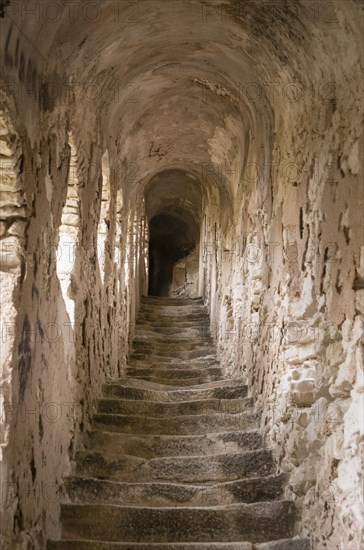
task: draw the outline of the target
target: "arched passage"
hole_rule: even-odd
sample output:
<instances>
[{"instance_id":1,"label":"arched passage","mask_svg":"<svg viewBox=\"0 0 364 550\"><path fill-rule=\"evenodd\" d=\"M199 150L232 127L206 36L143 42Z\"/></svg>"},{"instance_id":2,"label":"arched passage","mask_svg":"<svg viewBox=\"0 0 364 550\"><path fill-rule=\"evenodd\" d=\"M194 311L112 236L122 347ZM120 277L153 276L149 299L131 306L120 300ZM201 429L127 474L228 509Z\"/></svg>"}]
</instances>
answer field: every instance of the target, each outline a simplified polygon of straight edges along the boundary
<instances>
[{"instance_id":1,"label":"arched passage","mask_svg":"<svg viewBox=\"0 0 364 550\"><path fill-rule=\"evenodd\" d=\"M172 289L174 270L173 268L177 261L189 255L198 244L197 239L198 235L194 233L188 225L183 221L173 216L166 214L159 214L151 219L150 224L149 257L149 281L148 294L158 296L166 296L170 295Z\"/></svg>"},{"instance_id":2,"label":"arched passage","mask_svg":"<svg viewBox=\"0 0 364 550\"><path fill-rule=\"evenodd\" d=\"M148 294L159 296L169 296L176 287L184 285L187 274L180 269L178 274L174 267L178 261L198 250L200 237L200 218L202 206L202 192L200 183L194 176L180 169L169 169L161 172L152 177L147 186L145 194L145 205L149 226L149 275ZM196 279L198 276L198 268L195 274Z\"/></svg>"},{"instance_id":3,"label":"arched passage","mask_svg":"<svg viewBox=\"0 0 364 550\"><path fill-rule=\"evenodd\" d=\"M1 22L3 88L9 91L16 124L29 138L29 149L18 160L32 212L25 234L25 279L20 301L22 318L31 320L17 336L26 389L27 411L56 400L74 405L75 415L63 413L60 421L50 425L44 415L30 413L14 427L14 455L19 457L13 476L15 487L30 479L30 490L13 498L7 523L33 542L60 535L59 504L29 497L42 480L57 487L87 426L104 377L114 375L117 356L122 376L128 357L128 332L135 319L145 285L148 246L144 237L153 226L160 243L168 238L163 228L168 224L177 256L185 245L181 236L197 228L198 292L209 312L226 376L245 377L257 408L261 409L265 435L283 472L290 473L290 490L302 509L301 533L310 535L319 547L358 549L361 518L359 489L363 480L359 460L363 439L359 418L364 386L357 365L363 364L360 346L364 267L360 175L362 160L362 3L355 0L309 1L185 1L141 0L137 2L76 2L64 8L37 2L34 11L27 0L9 3ZM52 255L62 223L61 200L66 199L68 167L67 121L71 121L80 154L78 267L69 282L75 301L75 346L71 339ZM110 198L105 278L103 288L95 255L101 198L102 151L110 151ZM58 325L59 342L47 342L45 327ZM188 255L173 263L173 270L187 268ZM112 271L111 262L114 241L119 245ZM8 248L4 250L6 261L18 259ZM4 230L14 229L5 211ZM71 365L67 358L76 349L77 363ZM34 349L29 359L28 340ZM330 339L323 328L330 327Z\"/></svg>"}]
</instances>

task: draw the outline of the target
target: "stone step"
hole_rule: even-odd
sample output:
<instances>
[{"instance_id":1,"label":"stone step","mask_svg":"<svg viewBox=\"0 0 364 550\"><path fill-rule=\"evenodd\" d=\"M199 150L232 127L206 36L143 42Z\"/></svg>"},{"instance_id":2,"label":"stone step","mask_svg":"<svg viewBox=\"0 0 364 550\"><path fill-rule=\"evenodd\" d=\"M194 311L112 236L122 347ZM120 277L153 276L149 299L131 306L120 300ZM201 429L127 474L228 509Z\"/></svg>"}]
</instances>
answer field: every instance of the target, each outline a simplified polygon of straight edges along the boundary
<instances>
[{"instance_id":1,"label":"stone step","mask_svg":"<svg viewBox=\"0 0 364 550\"><path fill-rule=\"evenodd\" d=\"M168 307L173 306L173 310L177 307L191 306L204 307L204 302L202 297L196 298L184 298L162 297L156 297L148 296L141 299L141 308L146 307L151 307L155 308L162 307Z\"/></svg>"},{"instance_id":2,"label":"stone step","mask_svg":"<svg viewBox=\"0 0 364 550\"><path fill-rule=\"evenodd\" d=\"M121 399L100 399L98 402L98 413L107 413L129 415L136 414L157 417L169 417L187 415L191 415L215 413L237 413L246 411L252 407L253 403L252 398L246 398L240 399L230 399L224 400L210 399L172 403L165 403L158 401L152 401L142 400L144 401Z\"/></svg>"},{"instance_id":3,"label":"stone step","mask_svg":"<svg viewBox=\"0 0 364 550\"><path fill-rule=\"evenodd\" d=\"M207 310L202 306L195 306L191 305L189 306L176 306L172 308L170 307L161 306L157 308L155 307L144 306L139 310L138 314L137 321L142 320L148 318L154 319L158 319L169 318L173 320L188 320L191 318L197 318L202 320L205 322L209 322L209 318Z\"/></svg>"},{"instance_id":4,"label":"stone step","mask_svg":"<svg viewBox=\"0 0 364 550\"><path fill-rule=\"evenodd\" d=\"M151 361L158 361L164 358L178 359L187 361L193 359L202 358L206 359L207 356L211 357L216 358L216 352L211 346L209 350L200 349L190 350L173 350L169 349L165 350L161 349L150 352L147 350L135 350L133 349L130 355L131 358L147 358Z\"/></svg>"},{"instance_id":5,"label":"stone step","mask_svg":"<svg viewBox=\"0 0 364 550\"><path fill-rule=\"evenodd\" d=\"M171 315L181 314L182 316L188 314L189 311L199 311L203 312L208 316L208 308L204 304L199 301L192 302L188 303L186 302L182 302L170 304L166 302L162 302L158 303L149 301L142 301L140 307L139 312L146 310L153 312L157 312L161 311L166 312L170 312Z\"/></svg>"},{"instance_id":6,"label":"stone step","mask_svg":"<svg viewBox=\"0 0 364 550\"><path fill-rule=\"evenodd\" d=\"M151 307L147 305L143 305L140 309L138 313L137 319L151 318L156 320L166 318L174 319L177 321L190 320L191 317L208 322L210 322L208 311L204 306L200 305L179 306L167 307L163 306L157 307Z\"/></svg>"},{"instance_id":7,"label":"stone step","mask_svg":"<svg viewBox=\"0 0 364 550\"><path fill-rule=\"evenodd\" d=\"M181 377L179 372L164 372L162 371L156 372L152 369L136 368L129 368L127 371L134 378L166 385L183 386L193 386L194 382L199 383L213 381L217 381L222 378L221 374L207 370L204 373L196 372L189 373L182 370Z\"/></svg>"},{"instance_id":8,"label":"stone step","mask_svg":"<svg viewBox=\"0 0 364 550\"><path fill-rule=\"evenodd\" d=\"M48 550L135 550L255 550L252 544L248 542L228 543L173 543L149 543L145 544L141 543L120 543L79 540L81 541L69 540L64 541L50 541L47 546Z\"/></svg>"},{"instance_id":9,"label":"stone step","mask_svg":"<svg viewBox=\"0 0 364 550\"><path fill-rule=\"evenodd\" d=\"M133 353L128 357L128 366L149 366L155 368L174 368L172 367L180 368L201 368L211 366L216 366L217 361L215 356L198 357L187 359L181 356L161 355L161 356L138 353L139 354Z\"/></svg>"},{"instance_id":10,"label":"stone step","mask_svg":"<svg viewBox=\"0 0 364 550\"><path fill-rule=\"evenodd\" d=\"M208 435L186 436L167 435L163 436L155 435L147 435L123 434L95 429L89 432L86 439L87 447L109 453L138 456L144 458L182 456L219 454L224 452L233 453L241 451L257 450L262 447L262 437L259 431L229 432L222 432Z\"/></svg>"},{"instance_id":11,"label":"stone step","mask_svg":"<svg viewBox=\"0 0 364 550\"><path fill-rule=\"evenodd\" d=\"M284 474L261 477L257 477L215 484L198 485L160 482L134 483L126 483L92 478L72 477L66 480L65 484L68 495L74 503L97 503L120 504L128 506L140 503L148 507L169 507L182 506L186 507L221 506L242 502L248 503L275 500L281 497L283 492L283 485L286 479Z\"/></svg>"},{"instance_id":12,"label":"stone step","mask_svg":"<svg viewBox=\"0 0 364 550\"><path fill-rule=\"evenodd\" d=\"M177 334L173 327L169 326L156 327L148 323L147 325L137 323L134 328L133 336L141 340L148 338L155 339L155 341L162 341L170 342L184 342L186 338L198 342L205 337L207 342L211 341L210 324L201 325L191 328L179 327Z\"/></svg>"},{"instance_id":13,"label":"stone step","mask_svg":"<svg viewBox=\"0 0 364 550\"><path fill-rule=\"evenodd\" d=\"M199 385L197 385L194 389L200 390L201 389L209 390L221 388L235 388L243 386L247 386L242 379L223 379L217 382L206 383ZM164 391L169 391L165 386L161 387L154 383L149 382L145 382L128 377L120 377L122 378L113 379L113 383L118 384L125 384L131 387L152 389L156 390L161 389ZM174 387L170 390L177 391Z\"/></svg>"},{"instance_id":14,"label":"stone step","mask_svg":"<svg viewBox=\"0 0 364 550\"><path fill-rule=\"evenodd\" d=\"M272 541L267 543L253 544L249 542L225 543L152 543L115 543L111 542L83 541L68 540L62 541L50 541L48 544L48 550L140 550L310 550L311 547L309 539L285 539L278 541Z\"/></svg>"},{"instance_id":15,"label":"stone step","mask_svg":"<svg viewBox=\"0 0 364 550\"><path fill-rule=\"evenodd\" d=\"M73 541L71 540L61 541L50 541L48 544L48 550L139 550L310 550L311 547L309 539L285 539L277 541L265 542L258 544L253 544L250 542L228 542L188 543L152 543L146 544L140 543L120 542Z\"/></svg>"},{"instance_id":16,"label":"stone step","mask_svg":"<svg viewBox=\"0 0 364 550\"><path fill-rule=\"evenodd\" d=\"M166 326L166 330L153 331L149 330L139 330L134 333L135 338L137 338L139 344L146 343L157 346L167 346L191 344L195 346L212 346L213 340L211 336L205 332L196 330L194 329L179 329L179 337L177 342L175 330L171 329L168 331ZM181 333L182 330L186 332Z\"/></svg>"},{"instance_id":17,"label":"stone step","mask_svg":"<svg viewBox=\"0 0 364 550\"><path fill-rule=\"evenodd\" d=\"M212 343L211 336L209 331L210 325L204 326L200 326L196 329L180 328L177 335L175 331L172 327L163 327L163 333L153 327L144 328L143 326L138 324L134 327L134 331L133 335L136 340L141 341L151 340L157 343L163 343L163 342L172 344L174 343L178 344L187 341L192 341L197 343L201 343L203 337L205 336L205 342L210 344Z\"/></svg>"},{"instance_id":18,"label":"stone step","mask_svg":"<svg viewBox=\"0 0 364 550\"><path fill-rule=\"evenodd\" d=\"M185 361L189 365L195 363L207 364L212 362L217 363L218 361L216 353L207 353L203 354L199 353L198 354L199 350L192 350L185 352L181 352L181 356L176 352L169 351L162 352L157 350L152 353L147 353L140 350L132 350L130 355L138 354L142 355L145 362L149 364L154 364L157 366L161 363L166 363L177 364ZM183 359L183 354L187 355L189 352L192 356Z\"/></svg>"},{"instance_id":19,"label":"stone step","mask_svg":"<svg viewBox=\"0 0 364 550\"><path fill-rule=\"evenodd\" d=\"M165 357L161 360L156 361L153 356L149 361L141 355L137 357L133 355L129 358L127 368L147 368L155 370L162 369L163 372L173 371L173 369L181 369L190 370L192 374L194 369L205 371L210 367L221 368L216 366L216 359L213 357L203 360L197 359L190 362L182 358ZM134 377L126 374L128 377L132 378ZM175 375L180 374L175 371Z\"/></svg>"},{"instance_id":20,"label":"stone step","mask_svg":"<svg viewBox=\"0 0 364 550\"><path fill-rule=\"evenodd\" d=\"M154 307L158 307L159 305L168 307L172 306L201 305L203 306L204 302L202 297L190 298L175 298L169 297L147 296L143 295L141 299L142 308L144 304L150 304L154 306Z\"/></svg>"},{"instance_id":21,"label":"stone step","mask_svg":"<svg viewBox=\"0 0 364 550\"><path fill-rule=\"evenodd\" d=\"M127 375L138 378L142 377L143 378L160 378L164 380L172 379L174 380L178 379L179 380L191 378L202 378L205 376L222 378L222 373L220 367L208 367L199 369L195 368L181 368L177 369L169 368L157 368L149 367L145 368L137 366L127 367L126 371Z\"/></svg>"},{"instance_id":22,"label":"stone step","mask_svg":"<svg viewBox=\"0 0 364 550\"><path fill-rule=\"evenodd\" d=\"M216 357L216 351L210 344L200 343L192 343L186 340L187 343L178 345L173 343L172 344L162 343L156 345L151 342L142 342L136 346L133 346L133 350L132 353L147 353L153 356L162 357L166 355L173 357L178 353L183 354L193 353L198 354L198 357L203 357L206 355L211 355Z\"/></svg>"},{"instance_id":23,"label":"stone step","mask_svg":"<svg viewBox=\"0 0 364 550\"><path fill-rule=\"evenodd\" d=\"M162 363L157 366L156 365L139 361L134 361L131 365L130 362L126 368L126 376L134 377L132 373L134 370L137 376L142 374L175 378L177 376L183 378L198 377L204 375L218 375L222 378L222 369L214 363L197 366L194 365L190 366L186 363Z\"/></svg>"},{"instance_id":24,"label":"stone step","mask_svg":"<svg viewBox=\"0 0 364 550\"><path fill-rule=\"evenodd\" d=\"M97 426L110 431L115 431L123 433L167 435L192 435L207 434L215 432L228 431L239 431L250 430L258 428L259 423L257 414L246 412L248 413L228 414L212 414L196 415L176 416L168 418L149 417L140 415L124 415L104 413L95 413L94 419Z\"/></svg>"},{"instance_id":25,"label":"stone step","mask_svg":"<svg viewBox=\"0 0 364 550\"><path fill-rule=\"evenodd\" d=\"M168 388L164 386L141 380L129 378L124 378L114 382L103 385L103 394L108 397L121 398L140 400L146 399L147 400L167 402L172 402L189 401L213 398L214 399L231 399L245 397L247 396L247 386L241 382L235 385L225 384L221 380L218 385L215 383L211 383L197 387L177 389L173 387Z\"/></svg>"},{"instance_id":26,"label":"stone step","mask_svg":"<svg viewBox=\"0 0 364 550\"><path fill-rule=\"evenodd\" d=\"M215 376L206 374L198 377L188 378L182 378L178 377L172 378L167 378L162 376L153 376L153 374L147 375L142 375L138 376L134 373L133 378L156 383L162 385L180 387L189 387L201 384L220 380L222 376Z\"/></svg>"},{"instance_id":27,"label":"stone step","mask_svg":"<svg viewBox=\"0 0 364 550\"><path fill-rule=\"evenodd\" d=\"M129 357L127 367L133 367L157 369L171 370L180 369L206 369L210 367L221 368L221 367L215 357L198 358L187 361L179 359L174 359L172 360L167 357L162 358L157 361L147 357L134 359L130 358Z\"/></svg>"},{"instance_id":28,"label":"stone step","mask_svg":"<svg viewBox=\"0 0 364 550\"><path fill-rule=\"evenodd\" d=\"M112 454L95 451L79 451L76 455L76 468L77 476L132 482L136 480L140 482L161 481L184 483L204 483L214 481L231 481L249 477L265 476L272 473L273 463L271 450L266 449L236 453L226 453L218 455L169 457L146 459L132 456Z\"/></svg>"},{"instance_id":29,"label":"stone step","mask_svg":"<svg viewBox=\"0 0 364 550\"><path fill-rule=\"evenodd\" d=\"M174 327L193 325L201 327L210 326L210 320L207 314L200 311L183 315L182 314L177 316L170 314L172 313L165 312L165 314L157 314L153 312L144 312L140 311L136 320L136 326L141 326L151 324L155 325L153 327L163 326L168 323L171 326L176 326Z\"/></svg>"},{"instance_id":30,"label":"stone step","mask_svg":"<svg viewBox=\"0 0 364 550\"><path fill-rule=\"evenodd\" d=\"M226 506L204 508L171 508L129 507L112 505L92 504L66 504L61 507L62 535L64 539L81 539L115 542L119 541L132 542L223 542L227 540L232 542L249 541L256 543L291 537L296 514L294 504L288 501L271 501L251 504L237 504Z\"/></svg>"},{"instance_id":31,"label":"stone step","mask_svg":"<svg viewBox=\"0 0 364 550\"><path fill-rule=\"evenodd\" d=\"M148 328L150 325L155 331L160 327L162 328L167 326L175 329L177 335L180 328L198 328L200 329L210 325L208 318L199 314L178 317L164 316L157 316L145 313L138 316L135 328Z\"/></svg>"},{"instance_id":32,"label":"stone step","mask_svg":"<svg viewBox=\"0 0 364 550\"><path fill-rule=\"evenodd\" d=\"M222 370L219 362L212 358L205 359L198 359L189 361L175 362L164 361L162 362L152 362L149 360L140 360L128 361L127 368L140 368L159 369L163 370L174 371L178 374L180 369L184 370L199 369L204 369L214 368Z\"/></svg>"},{"instance_id":33,"label":"stone step","mask_svg":"<svg viewBox=\"0 0 364 550\"><path fill-rule=\"evenodd\" d=\"M178 343L174 341L170 342L163 339L156 340L148 339L138 339L133 341L133 351L140 351L158 354L163 353L179 351L200 351L209 354L215 354L216 350L211 344L192 340L193 339L186 339L183 343L180 339Z\"/></svg>"}]
</instances>

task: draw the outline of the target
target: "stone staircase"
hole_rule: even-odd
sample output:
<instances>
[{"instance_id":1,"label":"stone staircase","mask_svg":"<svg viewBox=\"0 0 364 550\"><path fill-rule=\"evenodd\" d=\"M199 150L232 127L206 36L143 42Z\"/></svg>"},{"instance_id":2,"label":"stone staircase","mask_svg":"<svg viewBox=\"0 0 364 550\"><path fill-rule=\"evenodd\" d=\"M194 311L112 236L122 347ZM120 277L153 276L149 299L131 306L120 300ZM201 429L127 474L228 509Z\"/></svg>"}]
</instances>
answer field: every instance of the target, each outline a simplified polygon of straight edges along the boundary
<instances>
[{"instance_id":1,"label":"stone staircase","mask_svg":"<svg viewBox=\"0 0 364 550\"><path fill-rule=\"evenodd\" d=\"M281 499L286 476L276 473L271 451L263 447L258 418L254 413L252 401L242 380L224 380L208 328L209 319L201 300L144 297L138 320L126 377L105 384L85 450L77 453L75 474L65 482L70 501L61 505L62 541L48 541L48 550L153 550L309 550L309 540L293 539L296 514L294 503Z\"/></svg>"}]
</instances>

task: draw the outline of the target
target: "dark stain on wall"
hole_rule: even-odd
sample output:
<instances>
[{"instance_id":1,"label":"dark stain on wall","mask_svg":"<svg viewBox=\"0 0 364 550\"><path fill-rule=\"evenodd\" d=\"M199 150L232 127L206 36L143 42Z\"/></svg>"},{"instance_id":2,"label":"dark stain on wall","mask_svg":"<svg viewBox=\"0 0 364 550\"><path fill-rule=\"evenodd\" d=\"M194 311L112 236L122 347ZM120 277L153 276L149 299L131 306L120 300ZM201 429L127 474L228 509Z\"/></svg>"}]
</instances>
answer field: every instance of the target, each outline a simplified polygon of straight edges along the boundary
<instances>
[{"instance_id":1,"label":"dark stain on wall","mask_svg":"<svg viewBox=\"0 0 364 550\"><path fill-rule=\"evenodd\" d=\"M5 8L10 4L10 0L0 0L0 18L4 18L5 16Z\"/></svg>"},{"instance_id":2,"label":"dark stain on wall","mask_svg":"<svg viewBox=\"0 0 364 550\"><path fill-rule=\"evenodd\" d=\"M18 348L19 363L19 389L20 399L23 400L26 387L28 375L31 368L31 347L30 343L31 333L31 329L28 317L26 314L25 316L22 329L21 337Z\"/></svg>"}]
</instances>

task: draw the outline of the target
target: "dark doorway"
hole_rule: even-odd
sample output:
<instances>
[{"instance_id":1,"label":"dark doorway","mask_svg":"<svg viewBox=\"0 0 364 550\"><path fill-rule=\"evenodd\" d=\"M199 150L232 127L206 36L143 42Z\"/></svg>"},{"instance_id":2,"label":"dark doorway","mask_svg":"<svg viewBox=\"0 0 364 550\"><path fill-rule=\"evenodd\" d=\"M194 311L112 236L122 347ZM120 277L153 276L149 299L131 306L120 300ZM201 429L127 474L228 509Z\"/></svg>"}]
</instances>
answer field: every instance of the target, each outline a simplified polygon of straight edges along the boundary
<instances>
[{"instance_id":1,"label":"dark doorway","mask_svg":"<svg viewBox=\"0 0 364 550\"><path fill-rule=\"evenodd\" d=\"M165 214L161 214L152 218L150 222L149 253L149 283L148 294L156 296L168 296L173 277L173 267L176 262L190 253L196 245L196 242L192 240L189 229L186 223L176 217Z\"/></svg>"}]
</instances>

